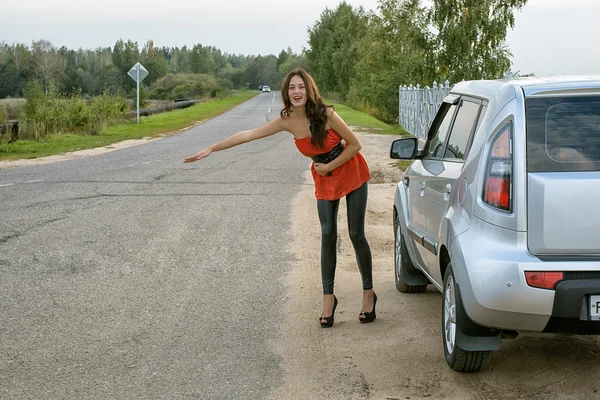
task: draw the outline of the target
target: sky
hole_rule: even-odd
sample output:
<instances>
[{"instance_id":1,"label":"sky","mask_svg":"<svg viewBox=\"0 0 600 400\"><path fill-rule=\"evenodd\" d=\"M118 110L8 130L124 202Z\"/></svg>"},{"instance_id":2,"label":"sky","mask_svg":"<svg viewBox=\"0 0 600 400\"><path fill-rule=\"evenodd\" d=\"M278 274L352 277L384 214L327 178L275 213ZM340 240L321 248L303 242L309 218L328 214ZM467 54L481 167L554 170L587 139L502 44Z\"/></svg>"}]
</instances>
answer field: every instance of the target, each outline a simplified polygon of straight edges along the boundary
<instances>
[{"instance_id":1,"label":"sky","mask_svg":"<svg viewBox=\"0 0 600 400\"><path fill-rule=\"evenodd\" d=\"M325 8L335 9L341 0L303 0L295 2L280 0L22 0L0 0L0 40L9 44L22 43L29 45L34 41L42 39L48 40L57 47L93 49L113 46L118 39L137 41L140 48L151 38L156 46L180 47L198 44L218 47L223 53L253 55L279 54L282 49L290 48L297 54L308 46L308 28L315 24ZM512 53L512 72L533 73L539 76L553 74L600 74L600 54L597 43L600 33L600 0L529 0L523 9L515 12L515 27L507 34L507 44ZM378 0L345 0L355 8L361 6L366 10L377 11Z\"/></svg>"}]
</instances>

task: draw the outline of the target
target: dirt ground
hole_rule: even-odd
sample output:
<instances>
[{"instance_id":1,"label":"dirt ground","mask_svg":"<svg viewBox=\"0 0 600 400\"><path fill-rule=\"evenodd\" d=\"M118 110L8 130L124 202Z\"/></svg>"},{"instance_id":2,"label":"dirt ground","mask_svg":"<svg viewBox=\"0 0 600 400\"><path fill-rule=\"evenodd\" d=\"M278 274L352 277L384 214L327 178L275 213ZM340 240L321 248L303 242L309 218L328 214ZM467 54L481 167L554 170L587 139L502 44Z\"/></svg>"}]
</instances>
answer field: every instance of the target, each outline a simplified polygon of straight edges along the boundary
<instances>
[{"instance_id":1,"label":"dirt ground","mask_svg":"<svg viewBox=\"0 0 600 400\"><path fill-rule=\"evenodd\" d=\"M336 274L335 292L339 300L333 328L324 329L317 323L321 312L320 233L311 177L307 170L307 186L294 201L291 229L295 239L291 249L297 258L288 282L288 296L285 315L277 340L273 344L282 358L285 371L285 385L272 395L273 399L567 399L600 399L599 343L596 337L522 334L516 339L505 340L501 349L493 353L491 369L482 373L464 374L454 372L446 365L442 345L441 320L441 294L432 286L424 294L405 294L397 291L394 282L394 244L392 211L395 186L402 175L389 157L389 149L394 136L357 133L363 146L362 151L371 169L366 229L373 256L374 288L378 296L377 319L373 324L359 324L358 317L361 306L361 281L346 227L345 203L340 206L338 264Z\"/></svg>"},{"instance_id":2,"label":"dirt ground","mask_svg":"<svg viewBox=\"0 0 600 400\"><path fill-rule=\"evenodd\" d=\"M281 358L284 384L269 397L273 399L422 399L479 400L538 399L600 399L600 345L597 337L556 335L522 334L516 339L505 340L501 349L494 353L490 370L481 373L463 374L452 371L444 360L441 331L441 294L431 287L423 294L405 294L397 291L394 284L394 241L392 223L392 211L395 186L402 176L389 157L390 143L397 137L389 135L365 134L357 132L363 147L362 151L371 169L366 229L373 256L374 288L378 296L377 319L373 324L360 324L357 317L361 307L361 281L347 232L345 203L340 206L339 225L339 247L335 291L339 300L334 327L323 330L317 322L321 312L320 231L311 177L307 166L305 189L294 199L291 232L294 239L290 249L296 259L286 285L288 296L283 319L272 345ZM96 154L146 142L142 140L125 142L106 147L39 159L0 162L0 169L18 165L33 165Z\"/></svg>"}]
</instances>

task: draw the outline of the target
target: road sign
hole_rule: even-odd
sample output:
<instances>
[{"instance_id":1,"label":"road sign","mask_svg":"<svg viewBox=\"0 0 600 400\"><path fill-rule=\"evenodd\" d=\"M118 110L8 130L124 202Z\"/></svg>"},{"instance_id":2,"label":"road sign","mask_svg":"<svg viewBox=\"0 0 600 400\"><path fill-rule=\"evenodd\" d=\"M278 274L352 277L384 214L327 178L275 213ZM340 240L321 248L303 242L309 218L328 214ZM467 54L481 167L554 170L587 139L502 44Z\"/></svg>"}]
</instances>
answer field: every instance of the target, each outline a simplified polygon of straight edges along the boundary
<instances>
[{"instance_id":1,"label":"road sign","mask_svg":"<svg viewBox=\"0 0 600 400\"><path fill-rule=\"evenodd\" d=\"M137 121L139 124L139 87L140 83L144 78L148 76L149 72L145 69L141 63L137 62L128 72L129 76L136 81L137 85Z\"/></svg>"},{"instance_id":2,"label":"road sign","mask_svg":"<svg viewBox=\"0 0 600 400\"><path fill-rule=\"evenodd\" d=\"M149 73L144 67L141 63L138 62L128 71L128 75L138 83L142 81L145 77L147 77Z\"/></svg>"}]
</instances>

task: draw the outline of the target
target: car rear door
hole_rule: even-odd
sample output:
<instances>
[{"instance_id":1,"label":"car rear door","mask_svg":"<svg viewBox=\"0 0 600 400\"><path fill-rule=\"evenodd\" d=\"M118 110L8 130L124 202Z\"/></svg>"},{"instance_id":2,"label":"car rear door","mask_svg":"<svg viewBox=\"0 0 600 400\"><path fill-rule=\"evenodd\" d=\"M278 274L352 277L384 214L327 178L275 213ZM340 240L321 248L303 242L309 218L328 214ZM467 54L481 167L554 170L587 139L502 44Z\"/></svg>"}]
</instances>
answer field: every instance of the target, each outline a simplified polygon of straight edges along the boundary
<instances>
[{"instance_id":1,"label":"car rear door","mask_svg":"<svg viewBox=\"0 0 600 400\"><path fill-rule=\"evenodd\" d=\"M583 94L555 93L527 98L525 103L527 138L527 208L528 249L533 255L565 256L587 256L600 254L600 243L598 231L600 224L600 94L599 89Z\"/></svg>"}]
</instances>

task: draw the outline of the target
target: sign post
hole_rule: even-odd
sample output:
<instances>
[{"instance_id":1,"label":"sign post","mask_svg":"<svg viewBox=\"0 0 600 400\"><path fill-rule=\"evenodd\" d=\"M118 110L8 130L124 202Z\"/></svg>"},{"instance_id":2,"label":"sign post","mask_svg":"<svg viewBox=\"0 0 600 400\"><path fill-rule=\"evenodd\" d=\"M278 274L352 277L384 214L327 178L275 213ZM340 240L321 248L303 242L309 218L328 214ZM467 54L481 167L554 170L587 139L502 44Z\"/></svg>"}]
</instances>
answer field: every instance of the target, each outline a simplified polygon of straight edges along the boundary
<instances>
[{"instance_id":1,"label":"sign post","mask_svg":"<svg viewBox=\"0 0 600 400\"><path fill-rule=\"evenodd\" d=\"M127 72L129 76L136 81L137 87L137 123L139 123L139 109L140 87L140 83L144 78L148 76L149 72L143 67L143 65L138 62Z\"/></svg>"}]
</instances>

